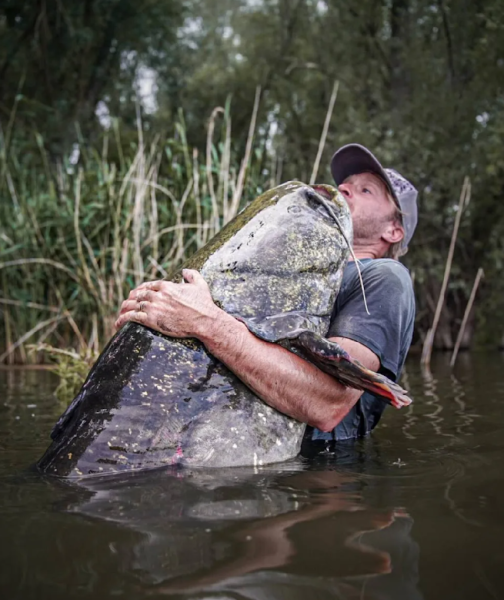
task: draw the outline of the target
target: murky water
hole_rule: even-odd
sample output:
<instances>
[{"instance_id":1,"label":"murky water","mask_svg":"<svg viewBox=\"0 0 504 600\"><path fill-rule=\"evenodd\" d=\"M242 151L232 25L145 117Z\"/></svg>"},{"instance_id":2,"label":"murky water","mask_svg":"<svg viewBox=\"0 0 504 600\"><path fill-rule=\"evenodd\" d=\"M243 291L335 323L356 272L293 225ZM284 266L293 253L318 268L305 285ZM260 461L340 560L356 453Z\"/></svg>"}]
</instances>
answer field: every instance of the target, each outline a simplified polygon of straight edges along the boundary
<instances>
[{"instance_id":1,"label":"murky water","mask_svg":"<svg viewBox=\"0 0 504 600\"><path fill-rule=\"evenodd\" d=\"M504 355L462 355L452 375L446 356L435 356L431 378L422 375L415 361L409 361L403 383L412 391L416 403L400 412L388 409L380 427L367 439L330 448L320 455L262 469L224 469L216 471L159 471L99 480L79 486L41 477L27 469L40 456L48 443L50 429L61 411L52 394L56 380L47 372L0 371L0 599L128 598L301 599L466 599L504 597Z\"/></svg>"}]
</instances>

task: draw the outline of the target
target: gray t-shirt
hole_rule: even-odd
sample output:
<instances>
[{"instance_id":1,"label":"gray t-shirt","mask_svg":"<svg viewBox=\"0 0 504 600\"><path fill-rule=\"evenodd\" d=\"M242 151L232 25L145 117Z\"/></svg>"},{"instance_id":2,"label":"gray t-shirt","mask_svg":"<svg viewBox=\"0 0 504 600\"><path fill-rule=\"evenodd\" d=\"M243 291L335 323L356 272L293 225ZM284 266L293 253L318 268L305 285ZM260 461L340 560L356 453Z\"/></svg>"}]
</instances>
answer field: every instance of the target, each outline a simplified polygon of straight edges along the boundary
<instances>
[{"instance_id":1,"label":"gray t-shirt","mask_svg":"<svg viewBox=\"0 0 504 600\"><path fill-rule=\"evenodd\" d=\"M396 382L399 377L412 339L415 313L415 303L412 282L408 271L404 265L392 259L365 259L360 262L367 302L370 315L366 313L355 262L349 262L344 272L342 285L337 299L327 337L343 337L351 339L364 345L377 355L380 360L380 372ZM333 431L326 433L314 428L308 428L307 434L313 440L340 440L363 436L370 432L377 424L386 405L384 401L366 391L353 408Z\"/></svg>"}]
</instances>

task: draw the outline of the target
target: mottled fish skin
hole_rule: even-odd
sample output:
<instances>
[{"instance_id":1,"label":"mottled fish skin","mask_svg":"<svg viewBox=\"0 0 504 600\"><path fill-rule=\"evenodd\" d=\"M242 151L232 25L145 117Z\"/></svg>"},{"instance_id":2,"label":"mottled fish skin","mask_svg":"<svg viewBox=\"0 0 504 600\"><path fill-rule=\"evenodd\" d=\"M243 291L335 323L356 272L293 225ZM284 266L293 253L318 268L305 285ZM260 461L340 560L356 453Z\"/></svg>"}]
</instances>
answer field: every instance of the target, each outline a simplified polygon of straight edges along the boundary
<instances>
[{"instance_id":1,"label":"mottled fish skin","mask_svg":"<svg viewBox=\"0 0 504 600\"><path fill-rule=\"evenodd\" d=\"M119 331L100 356L79 393L55 426L52 434L53 442L37 465L42 472L60 476L77 477L151 468L174 464L216 467L259 465L287 460L298 455L305 426L266 405L221 363L212 357L199 341L170 338L131 321ZM265 339L281 339L298 330L308 330L320 335L326 334L348 254L348 247L338 225L320 200L319 192L299 182L288 182L264 194L254 201L183 266L199 270L209 285L214 300L226 311L261 331ZM352 239L351 217L347 205L336 189L324 185L347 239Z\"/></svg>"}]
</instances>

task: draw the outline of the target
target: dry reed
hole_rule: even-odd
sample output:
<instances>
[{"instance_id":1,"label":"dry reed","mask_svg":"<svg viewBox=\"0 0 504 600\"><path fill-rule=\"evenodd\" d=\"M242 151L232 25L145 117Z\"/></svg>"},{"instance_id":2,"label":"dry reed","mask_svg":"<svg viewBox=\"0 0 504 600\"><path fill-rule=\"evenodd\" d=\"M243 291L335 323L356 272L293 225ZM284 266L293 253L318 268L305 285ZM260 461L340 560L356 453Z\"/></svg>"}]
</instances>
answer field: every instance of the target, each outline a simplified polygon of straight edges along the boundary
<instances>
[{"instance_id":1,"label":"dry reed","mask_svg":"<svg viewBox=\"0 0 504 600\"><path fill-rule=\"evenodd\" d=\"M453 351L450 362L450 367L454 367L463 337L468 320L475 298L478 287L481 279L484 275L484 270L480 267L478 270L463 317L459 331Z\"/></svg>"},{"instance_id":2,"label":"dry reed","mask_svg":"<svg viewBox=\"0 0 504 600\"><path fill-rule=\"evenodd\" d=\"M110 338L118 308L130 289L146 279L170 276L190 254L199 248L241 209L245 198L256 196L261 157L252 150L260 96L257 89L243 157L240 162L232 158L231 118L228 105L213 112L209 122L205 165L199 163L197 150L188 146L181 114L174 138L146 140L139 112L137 116L136 148L132 154L122 140L119 124L115 120L110 134L105 134L100 152L81 143L78 165L73 164L68 157L52 165L40 136L35 136L38 155L25 153L12 134L12 124L8 128L8 143L0 130L0 188L6 192L10 201L0 206L0 274L4 283L0 307L0 335L0 362L38 362L49 347L68 348L80 356L91 350L98 351ZM27 353L26 343L39 348L38 352ZM48 320L47 311L57 313Z\"/></svg>"},{"instance_id":3,"label":"dry reed","mask_svg":"<svg viewBox=\"0 0 504 600\"><path fill-rule=\"evenodd\" d=\"M425 369L429 367L435 335L444 304L451 268L458 232L463 211L470 201L471 193L471 184L469 178L465 177L462 187L456 216L446 263L444 275L432 325L427 334L424 341L421 359L421 363Z\"/></svg>"}]
</instances>

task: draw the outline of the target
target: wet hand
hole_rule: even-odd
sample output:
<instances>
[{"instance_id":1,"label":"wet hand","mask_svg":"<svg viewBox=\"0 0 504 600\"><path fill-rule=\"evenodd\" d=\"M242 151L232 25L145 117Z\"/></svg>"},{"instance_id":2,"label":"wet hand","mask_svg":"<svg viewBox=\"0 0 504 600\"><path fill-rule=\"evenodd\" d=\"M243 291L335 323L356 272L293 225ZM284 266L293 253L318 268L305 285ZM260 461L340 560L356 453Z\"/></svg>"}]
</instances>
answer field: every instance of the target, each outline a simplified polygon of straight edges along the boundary
<instances>
[{"instance_id":1,"label":"wet hand","mask_svg":"<svg viewBox=\"0 0 504 600\"><path fill-rule=\"evenodd\" d=\"M120 329L127 321L135 321L169 336L176 337L197 337L209 329L222 311L213 302L208 285L198 271L185 269L182 273L185 282L180 284L164 281L153 281L144 283L132 291L127 299L122 304L118 318L115 324L116 329Z\"/></svg>"}]
</instances>

